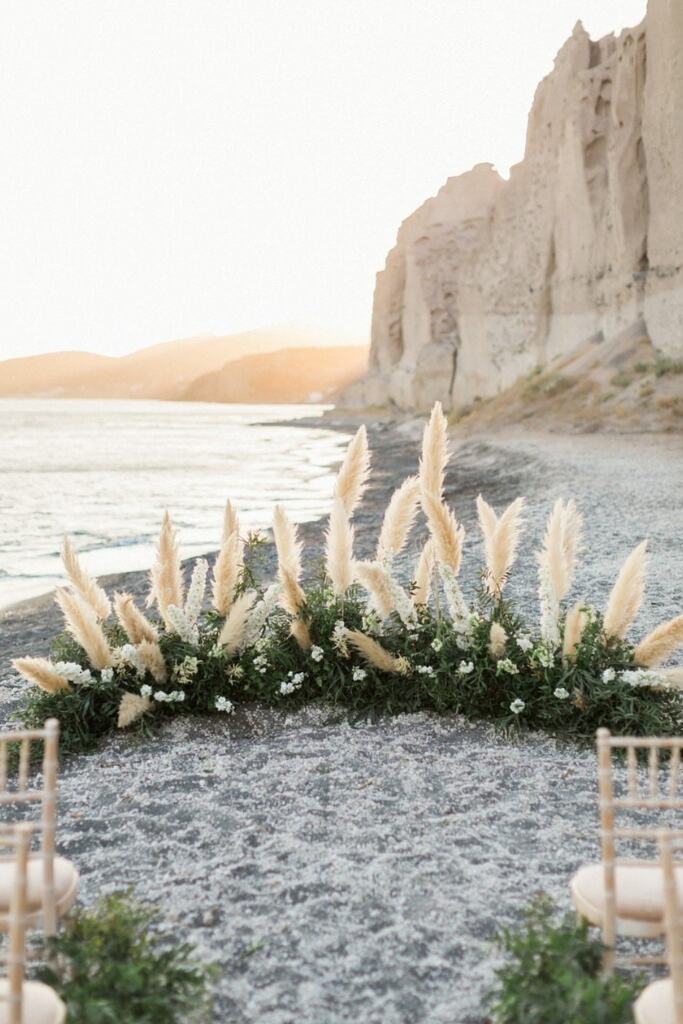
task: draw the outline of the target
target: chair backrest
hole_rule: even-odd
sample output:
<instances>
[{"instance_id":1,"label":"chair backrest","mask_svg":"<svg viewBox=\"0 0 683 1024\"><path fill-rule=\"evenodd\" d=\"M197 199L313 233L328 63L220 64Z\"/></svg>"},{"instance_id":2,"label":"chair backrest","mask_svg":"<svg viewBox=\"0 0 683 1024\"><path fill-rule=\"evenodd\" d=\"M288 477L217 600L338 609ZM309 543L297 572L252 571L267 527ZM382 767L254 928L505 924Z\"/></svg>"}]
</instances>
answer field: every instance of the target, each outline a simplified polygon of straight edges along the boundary
<instances>
[{"instance_id":1,"label":"chair backrest","mask_svg":"<svg viewBox=\"0 0 683 1024\"><path fill-rule=\"evenodd\" d=\"M649 811L661 812L683 810L683 791L680 774L683 737L614 737L605 727L597 731L598 777L602 861L604 872L605 919L603 923L603 936L606 947L613 948L616 940L616 844L618 839L635 840L656 843L662 826L661 815L650 825L635 828L618 826L616 820L620 812ZM625 759L621 759L623 783L615 771L613 751L625 752ZM639 771L639 758L646 763L646 770Z\"/></svg>"},{"instance_id":2,"label":"chair backrest","mask_svg":"<svg viewBox=\"0 0 683 1024\"><path fill-rule=\"evenodd\" d=\"M667 946L667 958L672 981L674 1001L674 1024L683 1024L683 907L676 881L676 873L675 850L683 847L681 834L666 830L661 830L659 838L659 844L662 870Z\"/></svg>"},{"instance_id":3,"label":"chair backrest","mask_svg":"<svg viewBox=\"0 0 683 1024\"><path fill-rule=\"evenodd\" d=\"M42 729L0 733L0 806L24 804L35 804L40 806L40 820L36 827L41 833L41 846L43 874L43 912L45 934L50 935L56 934L56 903L54 877L54 862L56 831L59 724L58 719L48 719ZM42 778L39 786L31 786L32 746L43 743ZM16 766L12 758L18 747Z\"/></svg>"},{"instance_id":4,"label":"chair backrest","mask_svg":"<svg viewBox=\"0 0 683 1024\"><path fill-rule=\"evenodd\" d=\"M8 953L0 958L0 963L5 962L7 975L7 986L0 991L0 1002L4 1001L8 1004L6 1017L8 1024L22 1024L22 1001L26 956L25 943L27 923L27 867L33 827L30 823L21 823L0 834L0 846L8 850L13 854L14 866L8 926Z\"/></svg>"}]
</instances>

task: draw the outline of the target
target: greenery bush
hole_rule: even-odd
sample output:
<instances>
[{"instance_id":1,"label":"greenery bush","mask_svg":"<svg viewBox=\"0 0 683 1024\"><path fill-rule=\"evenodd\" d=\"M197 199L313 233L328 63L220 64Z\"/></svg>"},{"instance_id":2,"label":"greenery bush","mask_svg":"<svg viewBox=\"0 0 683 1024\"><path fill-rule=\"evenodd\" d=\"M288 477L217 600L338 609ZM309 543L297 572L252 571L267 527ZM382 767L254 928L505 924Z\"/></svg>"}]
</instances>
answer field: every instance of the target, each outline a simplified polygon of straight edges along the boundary
<instances>
[{"instance_id":1,"label":"greenery bush","mask_svg":"<svg viewBox=\"0 0 683 1024\"><path fill-rule=\"evenodd\" d=\"M489 1000L492 1024L633 1024L632 1004L643 986L643 981L615 975L607 978L601 972L603 946L589 935L586 923L578 923L574 914L560 915L547 897L538 896L528 909L521 926L503 931L500 942L507 961L496 972L498 983Z\"/></svg>"},{"instance_id":2,"label":"greenery bush","mask_svg":"<svg viewBox=\"0 0 683 1024\"><path fill-rule=\"evenodd\" d=\"M78 909L68 917L59 935L50 942L46 952L57 966L40 968L36 976L56 990L67 1006L67 1019L74 1024L183 1024L204 1022L210 1020L210 1002L208 994L209 971L195 960L193 948L187 943L168 945L161 941L155 929L158 922L156 914L150 907L134 902L127 894L105 896L92 910Z\"/></svg>"}]
</instances>

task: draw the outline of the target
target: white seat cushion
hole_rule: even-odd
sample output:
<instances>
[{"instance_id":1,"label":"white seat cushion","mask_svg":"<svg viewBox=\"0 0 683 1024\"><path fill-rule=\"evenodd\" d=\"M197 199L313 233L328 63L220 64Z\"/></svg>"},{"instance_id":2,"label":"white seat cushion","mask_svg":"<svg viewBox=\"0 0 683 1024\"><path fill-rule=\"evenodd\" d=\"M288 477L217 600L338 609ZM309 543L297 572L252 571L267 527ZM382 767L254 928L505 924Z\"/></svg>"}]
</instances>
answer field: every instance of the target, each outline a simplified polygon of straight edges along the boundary
<instances>
[{"instance_id":1,"label":"white seat cushion","mask_svg":"<svg viewBox=\"0 0 683 1024\"><path fill-rule=\"evenodd\" d=\"M74 902L78 888L79 874L74 865L67 859L58 856L54 857L54 875L57 910L60 915L64 914ZM43 876L43 861L39 854L31 857L28 864L27 879L27 910L30 916L42 912ZM0 863L0 918L8 914L14 883L15 860L2 859ZM0 928L5 931L5 926L0 919Z\"/></svg>"},{"instance_id":2,"label":"white seat cushion","mask_svg":"<svg viewBox=\"0 0 683 1024\"><path fill-rule=\"evenodd\" d=\"M615 882L618 923L623 934L657 935L664 931L662 871L656 862L642 861L633 861L617 864ZM604 885L604 869L601 863L585 865L575 874L571 882L572 901L579 913L592 924L599 926L603 925L605 900ZM683 864L676 868L677 882L681 895L683 895ZM629 929L629 922L635 925Z\"/></svg>"},{"instance_id":3,"label":"white seat cushion","mask_svg":"<svg viewBox=\"0 0 683 1024\"><path fill-rule=\"evenodd\" d=\"M634 1013L636 1024L676 1024L675 1013L673 984L671 979L662 979L652 983L644 990L634 1004Z\"/></svg>"},{"instance_id":4,"label":"white seat cushion","mask_svg":"<svg viewBox=\"0 0 683 1024\"><path fill-rule=\"evenodd\" d=\"M25 980L22 991L22 1024L63 1024L66 1018L66 1007L57 994L49 987L43 983ZM6 1001L6 996L8 989L8 983L6 979L0 979L0 1024L5 1024L8 1020L8 1011L9 1005Z\"/></svg>"}]
</instances>

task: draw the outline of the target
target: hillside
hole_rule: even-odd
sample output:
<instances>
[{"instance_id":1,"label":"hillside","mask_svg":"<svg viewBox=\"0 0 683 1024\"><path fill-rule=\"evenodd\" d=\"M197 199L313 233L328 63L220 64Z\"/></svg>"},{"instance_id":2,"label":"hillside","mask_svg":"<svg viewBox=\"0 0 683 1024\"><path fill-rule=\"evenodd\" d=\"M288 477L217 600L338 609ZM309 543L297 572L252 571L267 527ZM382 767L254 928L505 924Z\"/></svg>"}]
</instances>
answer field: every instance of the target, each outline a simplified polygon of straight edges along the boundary
<instances>
[{"instance_id":1,"label":"hillside","mask_svg":"<svg viewBox=\"0 0 683 1024\"><path fill-rule=\"evenodd\" d=\"M226 363L220 371L204 375L193 382L181 396L186 400L214 402L277 403L299 403L334 400L339 392L360 378L367 368L367 348L363 346L342 346L331 348L294 348L250 356Z\"/></svg>"},{"instance_id":2,"label":"hillside","mask_svg":"<svg viewBox=\"0 0 683 1024\"><path fill-rule=\"evenodd\" d=\"M226 363L292 348L308 351L309 370L301 363L301 371L309 385L308 391L328 391L335 388L335 380L351 382L363 373L366 349L357 348L359 368L357 373L350 374L344 362L337 377L331 352L344 353L346 348L338 346L330 347L335 339L310 332L290 329L274 329L223 336L202 336L157 344L122 357L112 358L85 352L66 352L0 361L0 397L117 398L180 400L190 396L195 383L202 381L200 389L208 395L226 392L225 385L212 389L212 375L223 374ZM256 382L268 371L255 369L241 372L251 395L260 393ZM269 400L243 396L232 384L227 390L234 398L208 397L208 401L265 401ZM322 375L319 381L316 375L319 366Z\"/></svg>"}]
</instances>

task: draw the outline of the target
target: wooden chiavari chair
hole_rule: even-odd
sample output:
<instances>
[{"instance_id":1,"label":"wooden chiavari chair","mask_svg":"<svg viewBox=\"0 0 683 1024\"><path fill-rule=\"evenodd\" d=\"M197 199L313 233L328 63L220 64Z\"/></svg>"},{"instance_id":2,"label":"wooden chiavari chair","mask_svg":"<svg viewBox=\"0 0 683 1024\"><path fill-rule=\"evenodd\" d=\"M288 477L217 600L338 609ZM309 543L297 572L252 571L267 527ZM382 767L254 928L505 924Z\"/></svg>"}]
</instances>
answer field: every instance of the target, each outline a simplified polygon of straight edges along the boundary
<instances>
[{"instance_id":1,"label":"wooden chiavari chair","mask_svg":"<svg viewBox=\"0 0 683 1024\"><path fill-rule=\"evenodd\" d=\"M0 978L0 1024L63 1024L66 1017L66 1007L57 994L48 986L40 982L25 980L27 923L29 916L27 904L29 853L33 829L30 823L22 823L0 835L0 845L9 851L13 865L9 911L7 915L7 931L8 947L6 955L0 955L0 962L5 962L7 973L6 978Z\"/></svg>"},{"instance_id":2,"label":"wooden chiavari chair","mask_svg":"<svg viewBox=\"0 0 683 1024\"><path fill-rule=\"evenodd\" d=\"M47 936L55 935L58 919L66 913L74 903L78 889L79 875L75 866L69 861L55 854L57 803L57 789L59 724L56 719L49 719L41 730L22 731L0 734L0 805L6 815L8 808L26 805L40 805L40 820L34 828L41 833L40 849L29 856L27 887L27 917L30 927L42 927ZM13 883L14 862L12 858L0 858L0 931L6 931ZM42 779L39 786L31 787L32 747L34 743L43 743ZM10 753L18 748L16 771L10 769Z\"/></svg>"},{"instance_id":3,"label":"wooden chiavari chair","mask_svg":"<svg viewBox=\"0 0 683 1024\"><path fill-rule=\"evenodd\" d=\"M667 946L667 958L670 974L670 978L655 980L641 993L634 1006L635 1024L683 1024L683 899L677 879L677 867L674 851L683 849L683 834L662 829L659 838Z\"/></svg>"},{"instance_id":4,"label":"wooden chiavari chair","mask_svg":"<svg viewBox=\"0 0 683 1024\"><path fill-rule=\"evenodd\" d=\"M572 901L580 917L600 928L606 949L605 966L607 971L613 970L617 937L652 938L663 935L665 930L662 871L659 861L654 859L617 859L616 848L618 840L655 844L662 825L661 812L683 811L683 794L680 790L680 769L683 738L612 737L608 729L599 729L597 735L601 852L601 862L582 866L571 880ZM624 813L657 811L659 820L643 827L624 827L617 825L617 817ZM625 793L617 784L612 755L614 750L625 751ZM628 956L629 963L662 963L664 956ZM661 776L666 774L660 754L668 754L668 782L663 790ZM638 753L647 752L647 770L639 770ZM683 885L683 864L676 868ZM645 788L641 784L641 775L646 775Z\"/></svg>"}]
</instances>

